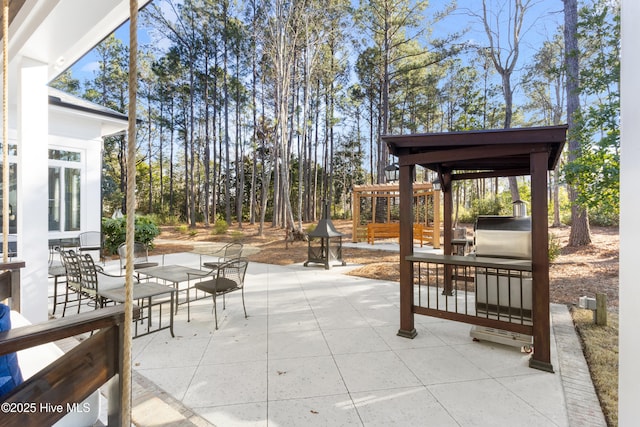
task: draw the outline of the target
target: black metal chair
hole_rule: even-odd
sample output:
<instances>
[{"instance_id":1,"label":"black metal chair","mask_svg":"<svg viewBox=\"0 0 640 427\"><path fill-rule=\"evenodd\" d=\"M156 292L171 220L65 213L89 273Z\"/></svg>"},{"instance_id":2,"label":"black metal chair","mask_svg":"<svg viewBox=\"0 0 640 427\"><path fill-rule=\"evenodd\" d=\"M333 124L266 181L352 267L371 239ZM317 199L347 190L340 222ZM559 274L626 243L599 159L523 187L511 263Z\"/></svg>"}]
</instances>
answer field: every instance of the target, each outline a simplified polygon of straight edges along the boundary
<instances>
[{"instance_id":1,"label":"black metal chair","mask_svg":"<svg viewBox=\"0 0 640 427\"><path fill-rule=\"evenodd\" d=\"M202 279L193 286L199 290L212 294L216 329L218 329L217 310L217 304L216 299L218 295L223 295L223 310L226 309L225 295L232 292L241 291L243 308L246 319L247 315L244 297L244 280L248 263L247 258L236 258L219 265L213 270L205 276L194 276Z\"/></svg>"},{"instance_id":2,"label":"black metal chair","mask_svg":"<svg viewBox=\"0 0 640 427\"><path fill-rule=\"evenodd\" d=\"M139 242L134 242L133 257L134 258L133 263L134 270L141 268L144 268L158 266L158 263L149 261L148 254L148 248L146 244ZM126 242L121 244L120 244L117 250L119 256L120 262L120 267L121 271L125 268L126 264L127 253Z\"/></svg>"},{"instance_id":3,"label":"black metal chair","mask_svg":"<svg viewBox=\"0 0 640 427\"><path fill-rule=\"evenodd\" d=\"M125 287L126 278L122 276L111 275L103 271L100 267L96 266L90 254L77 255L79 263L81 282L79 308L81 304L83 296L95 301L95 308L101 308L106 304L106 299L100 293L101 290L111 290Z\"/></svg>"},{"instance_id":4,"label":"black metal chair","mask_svg":"<svg viewBox=\"0 0 640 427\"><path fill-rule=\"evenodd\" d=\"M200 255L200 260L201 266L210 269L214 270L218 268L218 266L230 260L235 259L242 258L243 243L233 242L225 245L221 248L212 252L203 254ZM215 259L203 262L203 257L211 257Z\"/></svg>"},{"instance_id":5,"label":"black metal chair","mask_svg":"<svg viewBox=\"0 0 640 427\"><path fill-rule=\"evenodd\" d=\"M98 231L88 231L80 233L78 237L79 243L78 250L79 254L84 254L85 252L89 252L98 251L98 258L101 262L103 259L102 248L103 246L102 233Z\"/></svg>"},{"instance_id":6,"label":"black metal chair","mask_svg":"<svg viewBox=\"0 0 640 427\"><path fill-rule=\"evenodd\" d=\"M65 317L67 306L71 303L78 303L78 314L80 311L80 305L81 279L80 266L78 256L74 250L66 250L64 251L59 251L66 276L66 288L65 297L62 316ZM70 300L70 294L75 294L75 298Z\"/></svg>"}]
</instances>

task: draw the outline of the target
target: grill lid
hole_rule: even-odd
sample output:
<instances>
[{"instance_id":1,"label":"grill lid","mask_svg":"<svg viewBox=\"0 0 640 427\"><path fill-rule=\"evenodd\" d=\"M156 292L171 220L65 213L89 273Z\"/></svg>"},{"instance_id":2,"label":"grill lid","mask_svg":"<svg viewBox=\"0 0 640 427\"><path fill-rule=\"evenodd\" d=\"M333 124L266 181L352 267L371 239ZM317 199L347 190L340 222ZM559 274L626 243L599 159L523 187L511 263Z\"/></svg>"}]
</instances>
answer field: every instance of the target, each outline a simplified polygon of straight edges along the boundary
<instances>
[{"instance_id":1,"label":"grill lid","mask_svg":"<svg viewBox=\"0 0 640 427\"><path fill-rule=\"evenodd\" d=\"M531 240L531 217L526 217L484 216L479 216L476 221L475 228L475 251L477 256L524 259L531 259L531 253L532 249Z\"/></svg>"}]
</instances>

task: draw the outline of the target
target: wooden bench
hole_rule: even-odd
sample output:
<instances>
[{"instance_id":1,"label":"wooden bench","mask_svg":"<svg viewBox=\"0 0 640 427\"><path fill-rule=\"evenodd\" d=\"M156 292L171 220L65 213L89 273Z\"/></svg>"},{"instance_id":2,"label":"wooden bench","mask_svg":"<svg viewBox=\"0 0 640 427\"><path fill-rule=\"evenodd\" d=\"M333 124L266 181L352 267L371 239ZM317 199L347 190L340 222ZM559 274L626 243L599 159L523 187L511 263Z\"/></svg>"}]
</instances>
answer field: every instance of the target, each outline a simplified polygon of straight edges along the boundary
<instances>
[{"instance_id":1,"label":"wooden bench","mask_svg":"<svg viewBox=\"0 0 640 427\"><path fill-rule=\"evenodd\" d=\"M373 246L376 238L382 239L383 238L399 238L400 230L399 223L369 223L367 226L367 242ZM433 227L426 227L421 224L413 224L413 234L414 240L420 242L420 247L423 247L425 241L429 242L433 241Z\"/></svg>"}]
</instances>

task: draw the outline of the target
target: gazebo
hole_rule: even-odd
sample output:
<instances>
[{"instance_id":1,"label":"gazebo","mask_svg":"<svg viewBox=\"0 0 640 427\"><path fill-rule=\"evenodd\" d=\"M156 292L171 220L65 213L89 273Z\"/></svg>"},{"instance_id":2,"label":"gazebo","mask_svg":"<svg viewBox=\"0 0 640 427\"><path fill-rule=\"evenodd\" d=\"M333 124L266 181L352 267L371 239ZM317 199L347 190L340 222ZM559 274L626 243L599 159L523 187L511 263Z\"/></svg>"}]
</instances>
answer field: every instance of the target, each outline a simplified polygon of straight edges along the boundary
<instances>
[{"instance_id":1,"label":"gazebo","mask_svg":"<svg viewBox=\"0 0 640 427\"><path fill-rule=\"evenodd\" d=\"M565 143L567 126L561 126L456 132L432 134L388 135L382 137L393 155L397 156L400 173L399 181L400 213L400 328L397 335L412 338L418 333L414 327L414 313L439 317L502 330L531 335L533 339L534 352L530 361L530 367L553 372L550 356L549 281L548 235L547 171L555 168ZM453 209L452 182L458 180L518 176L531 175L531 233L532 255L530 262L453 255L452 234L452 213ZM438 173L443 192L444 255L413 255L413 211L404 207L411 206L413 199L413 177L416 164ZM480 314L474 305L475 281L480 271L502 277L525 277L532 282L532 306L528 317L520 313L498 311L491 314ZM442 286L442 294L432 297L434 287ZM421 285L422 281L428 281L426 286Z\"/></svg>"}]
</instances>

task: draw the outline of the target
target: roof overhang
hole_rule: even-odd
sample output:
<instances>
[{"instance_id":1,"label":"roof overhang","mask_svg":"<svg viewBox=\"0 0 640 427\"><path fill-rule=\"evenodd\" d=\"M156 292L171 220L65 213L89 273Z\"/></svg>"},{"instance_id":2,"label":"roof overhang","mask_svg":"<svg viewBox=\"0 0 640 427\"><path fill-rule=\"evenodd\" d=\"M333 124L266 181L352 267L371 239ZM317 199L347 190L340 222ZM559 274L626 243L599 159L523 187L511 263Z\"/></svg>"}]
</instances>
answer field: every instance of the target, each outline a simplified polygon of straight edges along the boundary
<instances>
[{"instance_id":1,"label":"roof overhang","mask_svg":"<svg viewBox=\"0 0 640 427\"><path fill-rule=\"evenodd\" d=\"M51 81L78 60L129 18L129 0L101 0L97 1L79 0L12 0L10 4L9 53L11 63L24 57L48 64L48 76ZM139 8L143 7L152 0L139 0Z\"/></svg>"},{"instance_id":2,"label":"roof overhang","mask_svg":"<svg viewBox=\"0 0 640 427\"><path fill-rule=\"evenodd\" d=\"M529 175L531 171L530 155L537 152L548 152L548 169L553 170L559 161L566 138L567 125L546 127L518 128L491 130L480 130L457 132L382 136L382 140L387 143L391 154L397 156L399 166L419 165L434 171L445 171L456 172L456 179L479 177Z\"/></svg>"},{"instance_id":3,"label":"roof overhang","mask_svg":"<svg viewBox=\"0 0 640 427\"><path fill-rule=\"evenodd\" d=\"M67 115L71 114L75 117L82 117L100 123L102 137L110 136L121 133L127 130L128 124L128 116L119 112L78 97L65 93L57 89L49 87L49 105L50 111L56 111Z\"/></svg>"}]
</instances>

